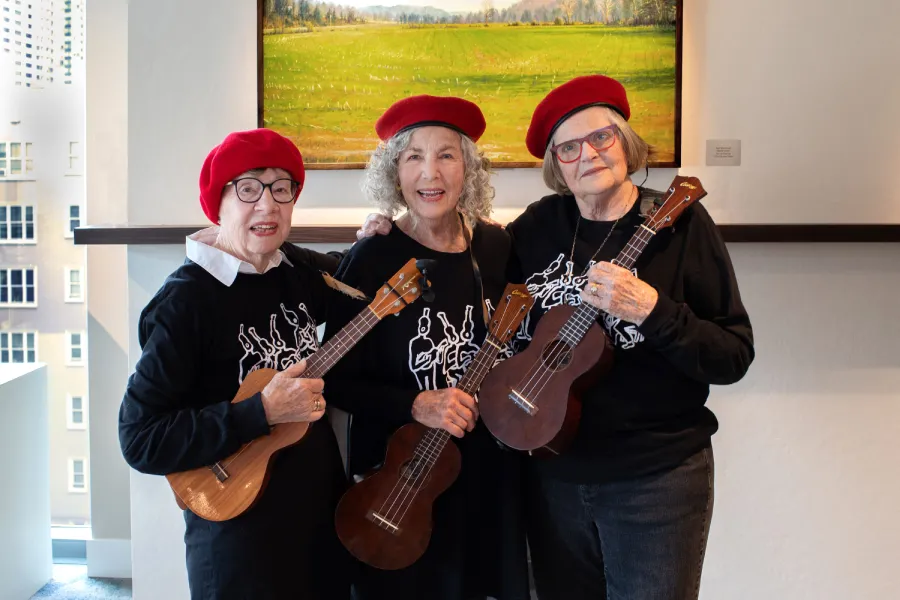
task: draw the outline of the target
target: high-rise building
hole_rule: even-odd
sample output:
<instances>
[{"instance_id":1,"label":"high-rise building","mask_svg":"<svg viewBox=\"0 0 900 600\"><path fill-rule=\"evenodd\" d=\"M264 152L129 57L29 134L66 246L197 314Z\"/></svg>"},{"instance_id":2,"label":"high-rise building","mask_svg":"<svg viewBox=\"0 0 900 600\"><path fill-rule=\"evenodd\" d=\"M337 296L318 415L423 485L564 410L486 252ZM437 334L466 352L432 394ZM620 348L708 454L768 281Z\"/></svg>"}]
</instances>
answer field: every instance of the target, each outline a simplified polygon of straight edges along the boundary
<instances>
[{"instance_id":1,"label":"high-rise building","mask_svg":"<svg viewBox=\"0 0 900 600\"><path fill-rule=\"evenodd\" d=\"M83 220L84 194L83 163L85 95L84 76L84 5L82 0L0 0L2 32L0 39L0 363L39 362L48 364L48 396L50 404L51 510L54 524L88 524L90 519L89 482L87 370L86 366L85 249L73 246L72 231Z\"/></svg>"}]
</instances>

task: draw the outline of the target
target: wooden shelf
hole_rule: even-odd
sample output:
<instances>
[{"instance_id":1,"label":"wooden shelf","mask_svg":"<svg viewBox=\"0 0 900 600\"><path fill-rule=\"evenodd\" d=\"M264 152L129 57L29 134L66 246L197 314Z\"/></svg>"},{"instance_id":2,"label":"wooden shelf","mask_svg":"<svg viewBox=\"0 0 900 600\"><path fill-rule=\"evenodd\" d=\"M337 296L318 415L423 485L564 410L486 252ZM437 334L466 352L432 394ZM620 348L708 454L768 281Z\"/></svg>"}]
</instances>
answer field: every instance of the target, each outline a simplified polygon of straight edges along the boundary
<instances>
[{"instance_id":1,"label":"wooden shelf","mask_svg":"<svg viewBox=\"0 0 900 600\"><path fill-rule=\"evenodd\" d=\"M736 243L900 243L900 224L860 224L850 225L828 224L803 224L751 224L747 225L720 225L719 228L726 242ZM76 228L74 235L75 245L150 245L183 244L185 237L207 226L88 226ZM350 225L328 226L299 226L293 227L287 241L301 245L314 243L353 244L358 226Z\"/></svg>"}]
</instances>

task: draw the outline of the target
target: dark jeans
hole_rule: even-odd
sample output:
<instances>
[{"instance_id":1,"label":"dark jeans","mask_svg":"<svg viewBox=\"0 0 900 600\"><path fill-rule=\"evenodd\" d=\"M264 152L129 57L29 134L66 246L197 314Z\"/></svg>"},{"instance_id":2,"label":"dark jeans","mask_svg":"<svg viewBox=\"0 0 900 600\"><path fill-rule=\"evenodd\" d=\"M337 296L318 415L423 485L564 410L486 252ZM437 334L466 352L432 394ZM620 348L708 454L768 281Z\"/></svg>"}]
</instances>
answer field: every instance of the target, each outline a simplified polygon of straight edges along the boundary
<instances>
[{"instance_id":1,"label":"dark jeans","mask_svg":"<svg viewBox=\"0 0 900 600\"><path fill-rule=\"evenodd\" d=\"M530 470L528 520L528 532L536 590L540 600L685 600L698 598L701 573L713 505L714 489L714 468L712 450L708 446L671 470L631 480L585 485L558 481Z\"/></svg>"}]
</instances>

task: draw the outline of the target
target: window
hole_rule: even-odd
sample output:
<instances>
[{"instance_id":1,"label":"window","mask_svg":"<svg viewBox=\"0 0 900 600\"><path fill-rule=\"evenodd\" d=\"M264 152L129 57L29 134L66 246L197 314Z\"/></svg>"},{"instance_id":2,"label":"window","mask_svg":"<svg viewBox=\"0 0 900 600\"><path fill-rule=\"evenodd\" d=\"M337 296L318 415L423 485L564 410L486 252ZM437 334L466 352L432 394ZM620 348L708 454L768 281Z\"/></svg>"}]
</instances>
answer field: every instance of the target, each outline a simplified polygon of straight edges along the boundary
<instances>
[{"instance_id":1,"label":"window","mask_svg":"<svg viewBox=\"0 0 900 600\"><path fill-rule=\"evenodd\" d=\"M84 341L85 336L83 332L67 332L67 348L68 348L66 364L70 366L84 366L84 350L85 346Z\"/></svg>"},{"instance_id":2,"label":"window","mask_svg":"<svg viewBox=\"0 0 900 600\"><path fill-rule=\"evenodd\" d=\"M36 286L36 267L28 268L0 268L0 306L11 307L37 307Z\"/></svg>"},{"instance_id":3,"label":"window","mask_svg":"<svg viewBox=\"0 0 900 600\"><path fill-rule=\"evenodd\" d=\"M69 142L69 172L80 172L79 146L79 142Z\"/></svg>"},{"instance_id":4,"label":"window","mask_svg":"<svg viewBox=\"0 0 900 600\"><path fill-rule=\"evenodd\" d=\"M34 243L36 240L36 231L34 217L34 206L0 206L0 244Z\"/></svg>"},{"instance_id":5,"label":"window","mask_svg":"<svg viewBox=\"0 0 900 600\"><path fill-rule=\"evenodd\" d=\"M80 205L70 205L69 208L67 221L65 235L66 238L70 238L74 237L74 230L78 227L80 227Z\"/></svg>"},{"instance_id":6,"label":"window","mask_svg":"<svg viewBox=\"0 0 900 600\"><path fill-rule=\"evenodd\" d=\"M87 405L83 396L74 396L67 393L67 423L68 429L75 430L85 430L87 427Z\"/></svg>"},{"instance_id":7,"label":"window","mask_svg":"<svg viewBox=\"0 0 900 600\"><path fill-rule=\"evenodd\" d=\"M81 267L74 268L65 268L65 302L71 303L84 301L83 290L83 272Z\"/></svg>"},{"instance_id":8,"label":"window","mask_svg":"<svg viewBox=\"0 0 900 600\"><path fill-rule=\"evenodd\" d=\"M37 332L0 332L0 363L8 364L11 363L36 363L36 348Z\"/></svg>"},{"instance_id":9,"label":"window","mask_svg":"<svg viewBox=\"0 0 900 600\"><path fill-rule=\"evenodd\" d=\"M87 464L85 458L68 458L68 476L69 474L68 489L70 493L85 493L87 490Z\"/></svg>"},{"instance_id":10,"label":"window","mask_svg":"<svg viewBox=\"0 0 900 600\"><path fill-rule=\"evenodd\" d=\"M20 176L33 172L33 163L31 157L31 148L32 144L28 143L0 141L0 177L7 177ZM21 76L21 72L17 72L17 76Z\"/></svg>"}]
</instances>

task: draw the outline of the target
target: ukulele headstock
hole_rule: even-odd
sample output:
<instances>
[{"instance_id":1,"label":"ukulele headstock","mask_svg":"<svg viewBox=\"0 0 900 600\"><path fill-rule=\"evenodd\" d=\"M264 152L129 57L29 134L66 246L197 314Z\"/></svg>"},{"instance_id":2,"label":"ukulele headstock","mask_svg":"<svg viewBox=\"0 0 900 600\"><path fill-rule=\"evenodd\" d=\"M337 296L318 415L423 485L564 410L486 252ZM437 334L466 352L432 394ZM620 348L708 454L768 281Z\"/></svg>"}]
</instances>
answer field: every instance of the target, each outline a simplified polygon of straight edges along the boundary
<instances>
[{"instance_id":1,"label":"ukulele headstock","mask_svg":"<svg viewBox=\"0 0 900 600\"><path fill-rule=\"evenodd\" d=\"M666 227L670 227L690 205L708 195L697 177L676 176L669 188L663 204L650 211L650 215L646 222L646 226L656 232Z\"/></svg>"},{"instance_id":2,"label":"ukulele headstock","mask_svg":"<svg viewBox=\"0 0 900 600\"><path fill-rule=\"evenodd\" d=\"M380 319L392 314L397 314L406 306L422 296L428 303L434 298L434 293L427 278L428 271L434 269L437 261L425 259L418 259L412 258L384 284L378 291L369 306L373 313Z\"/></svg>"},{"instance_id":3,"label":"ukulele headstock","mask_svg":"<svg viewBox=\"0 0 900 600\"><path fill-rule=\"evenodd\" d=\"M531 309L535 301L528 291L526 284L507 284L498 306L493 315L490 322L490 336L500 344L506 343L514 334Z\"/></svg>"}]
</instances>

